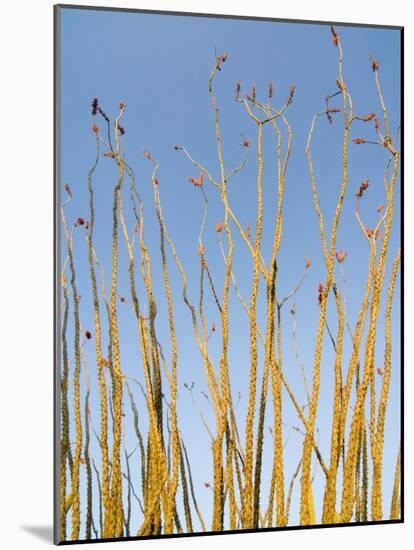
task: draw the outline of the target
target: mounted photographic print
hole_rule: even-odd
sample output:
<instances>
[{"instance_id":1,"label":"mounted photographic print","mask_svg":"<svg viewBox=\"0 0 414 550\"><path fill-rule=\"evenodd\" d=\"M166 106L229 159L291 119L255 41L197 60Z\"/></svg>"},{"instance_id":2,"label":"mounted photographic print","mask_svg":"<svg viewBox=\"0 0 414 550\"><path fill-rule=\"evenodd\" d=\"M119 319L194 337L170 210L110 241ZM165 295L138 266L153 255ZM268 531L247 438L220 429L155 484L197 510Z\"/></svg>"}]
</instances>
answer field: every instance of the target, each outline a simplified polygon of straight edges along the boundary
<instances>
[{"instance_id":1,"label":"mounted photographic print","mask_svg":"<svg viewBox=\"0 0 414 550\"><path fill-rule=\"evenodd\" d=\"M55 530L56 544L234 533L403 521L402 354L402 28L62 5L55 8Z\"/></svg>"}]
</instances>

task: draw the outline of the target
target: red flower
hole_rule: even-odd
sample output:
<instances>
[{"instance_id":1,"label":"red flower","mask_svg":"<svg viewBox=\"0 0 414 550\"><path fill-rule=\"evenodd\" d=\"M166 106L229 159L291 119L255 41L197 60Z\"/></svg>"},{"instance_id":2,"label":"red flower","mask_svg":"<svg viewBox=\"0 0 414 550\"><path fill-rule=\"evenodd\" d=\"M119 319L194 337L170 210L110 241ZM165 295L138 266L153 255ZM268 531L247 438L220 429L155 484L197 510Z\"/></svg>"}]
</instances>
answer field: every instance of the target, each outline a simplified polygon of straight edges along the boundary
<instances>
[{"instance_id":1,"label":"red flower","mask_svg":"<svg viewBox=\"0 0 414 550\"><path fill-rule=\"evenodd\" d=\"M358 117L357 116L358 120L366 121L370 121L374 119L375 118L375 114L372 112L367 115L362 117Z\"/></svg>"},{"instance_id":2,"label":"red flower","mask_svg":"<svg viewBox=\"0 0 414 550\"><path fill-rule=\"evenodd\" d=\"M189 177L189 181L195 186L201 187L203 183L204 179L204 174L205 173L201 172L198 181L197 179L193 177Z\"/></svg>"},{"instance_id":3,"label":"red flower","mask_svg":"<svg viewBox=\"0 0 414 550\"><path fill-rule=\"evenodd\" d=\"M353 141L355 144L362 144L367 143L367 140L363 138L354 138Z\"/></svg>"},{"instance_id":4,"label":"red flower","mask_svg":"<svg viewBox=\"0 0 414 550\"><path fill-rule=\"evenodd\" d=\"M336 258L338 262L338 263L342 263L345 259L347 255L347 252L345 251L340 250L336 251Z\"/></svg>"},{"instance_id":5,"label":"red flower","mask_svg":"<svg viewBox=\"0 0 414 550\"><path fill-rule=\"evenodd\" d=\"M369 186L369 181L367 177L361 184L359 189L356 195L357 198L361 198L366 190Z\"/></svg>"}]
</instances>

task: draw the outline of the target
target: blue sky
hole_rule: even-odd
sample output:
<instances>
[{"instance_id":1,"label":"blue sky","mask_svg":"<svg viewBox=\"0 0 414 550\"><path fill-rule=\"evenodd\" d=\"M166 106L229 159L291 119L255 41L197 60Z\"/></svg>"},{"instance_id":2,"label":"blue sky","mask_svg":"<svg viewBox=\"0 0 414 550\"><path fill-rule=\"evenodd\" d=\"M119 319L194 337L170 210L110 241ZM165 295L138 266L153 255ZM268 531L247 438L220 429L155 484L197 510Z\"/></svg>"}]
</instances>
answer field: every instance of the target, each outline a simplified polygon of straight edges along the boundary
<instances>
[{"instance_id":1,"label":"blue sky","mask_svg":"<svg viewBox=\"0 0 414 550\"><path fill-rule=\"evenodd\" d=\"M171 143L183 144L197 161L219 176L213 113L208 94L207 81L217 54L228 52L228 59L214 82L220 112L225 166L227 173L242 161L241 134L255 141L257 129L241 105L234 101L235 82L241 80L242 94L255 85L258 98L266 101L268 80L274 81L274 106L282 106L292 83L296 86L294 101L286 113L294 134L286 184L283 236L279 259L278 298L283 298L302 276L305 256L313 263L295 299L299 348L310 383L318 315L317 287L325 278L317 218L313 205L305 146L313 113L323 109L325 95L336 92L338 50L332 45L329 26L323 25L69 9L61 10L61 183L69 183L75 196L65 211L70 224L79 216L89 219L87 174L96 154L90 103L95 96L111 118L117 113L119 100L127 104L123 120L127 158L135 170L138 187L145 204L145 238L153 260L154 287L158 306L157 331L168 357L169 339L159 251L159 232L152 205L151 165L141 152L145 148L159 161L160 194L169 231L187 275L190 299L198 304L199 270L197 240L203 213L202 195L187 180L198 173L182 153L172 150ZM397 30L336 26L344 51L344 78L353 97L355 114L381 113L368 53L373 52L380 63L380 78L393 134L400 122L400 36ZM360 209L367 226L376 225L376 206L384 201L383 173L389 155L382 147L351 145L348 188L336 248L346 250L347 310L350 323L354 327L366 277L368 246L354 217L355 193L366 177L371 183ZM196 490L205 519L210 523L211 493L202 483L213 480L208 437L183 385L195 382L194 395L209 420L213 419L200 390L206 391L201 358L193 338L190 315L181 298L181 280L171 261L170 271L179 346L179 419L191 462ZM331 224L341 181L342 115L338 114L331 126L323 116L317 123L312 148L319 196L327 229ZM109 282L111 266L111 210L116 171L111 160L101 156L94 178L96 216L95 247ZM231 294L230 371L235 397L240 390L241 398L237 411L242 430L246 411L249 356L247 320L233 290ZM399 437L399 364L399 289L397 285L393 322L393 373L384 452L384 501L387 514ZM257 162L252 148L245 170L230 181L229 202L243 226L255 223ZM275 180L275 137L269 125L264 131L264 230L262 254L269 263L276 199ZM223 209L217 189L205 184L210 206L205 236L206 259L221 295L224 268L214 228L223 219ZM143 381L135 319L127 304L118 304L123 373ZM325 338L318 420L321 452L328 461L333 360L329 342ZM76 230L74 242L82 326L93 331L91 292L83 229ZM292 346L292 320L287 303L283 312L284 372L300 402L305 403L304 387ZM290 479L300 457L302 436L290 428L301 423L284 393L285 435L290 437L285 450L286 480ZM249 301L252 275L252 260L235 231L234 269L242 295ZM86 343L92 390L92 424L99 430L99 407L93 344ZM119 295L129 296L126 247L120 234ZM399 189L397 185L394 227L389 252L389 267L399 245ZM263 475L265 489L271 476L271 436L266 429ZM373 124L356 122L350 136L375 139ZM207 287L206 315L208 322L219 327L219 316ZM383 351L383 316L379 320L377 363L381 366ZM219 329L209 341L211 355L217 359L220 349ZM291 506L291 524L298 523L298 483ZM130 452L136 445L131 425L126 426L125 446ZM316 501L321 503L322 478L317 468L314 488ZM258 302L258 323L264 328L265 312L263 294ZM145 405L139 390L135 394L145 432ZM134 222L125 196L125 213L130 233ZM330 306L327 317L335 331L335 311ZM350 350L350 340L346 339L344 369ZM141 521L139 513L133 521L133 534ZM94 442L92 452L99 463L99 451ZM143 300L143 286L137 274L139 293ZM137 451L131 460L138 473ZM127 396L124 411L131 418ZM341 287L340 271L336 269L337 281ZM340 97L331 103L341 107ZM273 422L268 414L266 427Z\"/></svg>"}]
</instances>

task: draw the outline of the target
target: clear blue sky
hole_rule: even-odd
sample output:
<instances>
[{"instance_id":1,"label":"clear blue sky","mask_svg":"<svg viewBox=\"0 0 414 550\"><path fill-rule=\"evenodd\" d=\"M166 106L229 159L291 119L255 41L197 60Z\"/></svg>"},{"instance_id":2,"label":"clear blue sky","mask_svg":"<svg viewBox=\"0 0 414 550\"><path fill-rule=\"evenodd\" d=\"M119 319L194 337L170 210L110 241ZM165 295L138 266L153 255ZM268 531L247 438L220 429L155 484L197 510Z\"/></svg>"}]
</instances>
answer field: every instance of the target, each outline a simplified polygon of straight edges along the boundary
<instances>
[{"instance_id":1,"label":"clear blue sky","mask_svg":"<svg viewBox=\"0 0 414 550\"><path fill-rule=\"evenodd\" d=\"M154 287L158 305L157 328L164 350L169 356L169 339L159 251L159 232L152 206L151 165L139 151L147 148L160 163L159 175L161 199L170 234L186 271L191 301L198 303L199 270L197 240L203 212L202 196L187 180L198 173L182 154L171 149L172 142L184 145L198 161L218 176L214 119L206 84L217 54L228 52L228 59L214 82L220 111L226 172L238 165L242 157L240 132L254 141L257 129L241 105L234 102L235 82L240 79L243 93L255 83L258 99L266 99L268 80L274 81L274 105L282 105L293 82L296 86L295 98L286 115L295 134L286 183L283 238L279 258L278 298L284 297L302 276L305 255L313 261L305 282L296 298L299 349L310 383L318 314L317 285L326 279L316 214L313 206L305 145L313 113L324 109L324 97L336 91L338 50L332 45L329 26L70 9L61 10L61 145L61 182L71 184L74 197L66 211L69 224L79 216L89 219L87 173L96 155L90 104L95 96L111 118L116 114L121 99L127 106L123 121L128 162L133 166L145 205L145 238L153 259ZM380 77L393 133L400 122L400 31L337 26L344 52L344 78L352 95L356 114L381 113L368 53L372 52L380 62ZM382 147L351 145L348 189L336 246L349 254L344 264L347 281L349 322L354 326L366 276L368 247L353 215L354 195L363 179L369 178L371 184L360 209L367 226L373 226L377 219L376 206L385 201L382 179L388 155ZM181 298L181 281L172 263L170 269L179 346L179 420L190 457L196 491L205 518L209 524L212 495L202 484L213 479L209 439L182 383L194 381L197 400L208 418L212 418L200 390L206 391L201 359L194 340L189 313ZM313 142L316 179L327 228L331 223L340 185L343 124L341 113L330 126L325 118L319 119ZM397 285L393 323L393 376L386 428L384 463L384 503L388 512L395 459L399 444L400 368L399 337L399 289ZM111 265L111 210L116 171L111 160L101 157L94 179L96 210L95 247L109 282ZM230 367L234 396L240 390L242 396L238 409L241 431L244 427L249 363L248 322L233 291L231 297ZM257 163L252 149L246 169L230 182L229 201L244 226L255 223ZM265 221L262 254L269 262L275 205L275 136L267 126L264 139L264 181ZM122 367L125 374L143 380L134 315L126 304L118 304ZM205 183L211 207L204 240L207 260L221 295L224 269L214 227L223 217L223 208L217 190ZM317 424L322 454L328 461L333 360L329 341L325 339L322 366L322 381ZM83 228L75 231L75 251L82 325L93 332L90 282ZM292 321L287 304L283 311L284 372L300 402L305 404L305 392L292 347ZM285 451L286 480L290 479L301 452L302 436L289 427L301 423L284 393L285 436L290 435ZM241 293L249 301L253 265L243 243L236 237L235 272ZM92 387L92 424L99 431L99 406L93 341L86 344ZM119 295L129 296L126 247L120 234ZM266 428L263 473L264 495L271 475L271 437ZM399 245L399 184L396 197L396 213L388 260L392 260ZM372 124L355 123L351 137L375 138ZM206 313L208 322L219 326L219 316L207 287ZM320 519L322 479L318 468L314 487ZM298 523L298 483L291 506L291 524ZM126 447L130 452L136 445L131 422L126 426ZM383 321L381 316L378 335L378 367L383 357ZM212 357L219 357L220 330L210 339ZM139 390L135 394L145 432L145 405ZM140 487L137 451L132 460L137 491ZM264 328L263 295L258 304L258 322ZM335 330L335 311L330 307L327 318ZM133 518L132 533L140 526L139 513ZM130 211L125 212L130 232L134 223ZM99 464L99 450L93 440L92 453ZM349 337L346 341L344 369L350 350ZM127 398L124 405L128 420L132 419ZM143 300L143 287L137 275L139 293ZM273 422L268 414L266 427ZM338 97L332 103L341 107Z\"/></svg>"}]
</instances>

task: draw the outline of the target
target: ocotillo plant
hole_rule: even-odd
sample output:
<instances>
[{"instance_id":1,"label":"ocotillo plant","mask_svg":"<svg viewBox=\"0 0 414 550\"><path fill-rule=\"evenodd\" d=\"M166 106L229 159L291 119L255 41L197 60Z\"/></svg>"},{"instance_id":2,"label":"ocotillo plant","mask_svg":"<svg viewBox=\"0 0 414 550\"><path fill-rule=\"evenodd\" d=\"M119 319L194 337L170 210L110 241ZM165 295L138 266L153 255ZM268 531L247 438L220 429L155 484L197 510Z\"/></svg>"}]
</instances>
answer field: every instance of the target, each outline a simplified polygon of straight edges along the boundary
<instances>
[{"instance_id":1,"label":"ocotillo plant","mask_svg":"<svg viewBox=\"0 0 414 550\"><path fill-rule=\"evenodd\" d=\"M202 206L202 217L191 217L198 238L193 255L197 267L189 269L173 237L174 225L169 221L170 205L164 199L164 185L174 185L174 175L157 161L157 152L141 149L147 164L138 175L133 166L137 161L127 148L124 123L128 110L123 101L113 119L104 111L96 97L92 101L92 129L97 151L85 179L89 212L82 217L72 211L73 186L64 184L65 197L61 210L65 256L62 268L60 499L60 540L164 535L199 532L374 521L400 518L401 450L393 449L396 459L390 502L385 502L384 452L390 387L394 371L392 316L401 256L400 249L392 259L391 233L395 224L395 201L400 159L397 131L393 137L380 82L380 63L371 55L371 70L378 101L369 113L360 113L346 75L341 37L331 26L331 38L338 55L337 74L332 74L333 90L321 100L322 109L312 116L304 153L309 167L307 180L318 226L324 277L306 305L318 309L317 327L307 327L313 344L313 357L303 358L296 325L313 261L305 257L303 271L285 294L279 278L286 268L280 246L289 239L290 228L285 219L295 129L289 117L297 92L293 83L279 101L276 82L271 80L264 95L254 83L245 94L237 81L234 100L251 133L249 138L242 135L240 164L229 168L223 136L224 118L218 97L221 73L231 61L227 54L218 55L206 80L216 144L216 167L195 159L188 145L172 145L188 168L187 186L196 207ZM318 177L326 159L312 148L320 124L330 124L342 141L341 173L332 210L327 212ZM347 284L344 266L351 261L346 250L338 249L338 237L347 212L344 205L350 195L356 204L351 217L366 242L366 273L362 273L362 296ZM370 204L370 181L362 174L351 177L352 156L356 147L380 147L384 162L384 203ZM190 421L180 413L180 401L190 398L195 417L190 419L209 443L211 475L202 488L194 482L193 443L184 426ZM247 374L246 396L239 395L232 359L234 302L241 311L236 324L245 323L248 352L237 368ZM255 190L254 216L247 225L237 212L231 185L245 174L248 166L255 170L255 181L246 180ZM202 371L203 389L182 380L182 349L191 338L196 351L194 367ZM292 342L305 392L293 385L286 359L286 324L289 317L293 323ZM98 193L109 193L99 184L100 170L114 174L110 208L105 209ZM89 299L84 307L78 284L79 269L86 265ZM133 371L124 368L125 331L135 352ZM321 445L318 412L329 410L329 426ZM213 223L214 246L209 233L212 201L218 203L222 217ZM376 224L368 228L361 211L368 204L377 213ZM332 366L329 389L320 383L325 363ZM301 446L289 451L291 432L299 434ZM354 327L346 308L352 301L357 313ZM111 227L107 242L97 237L104 226ZM273 197L270 209L264 198L270 181ZM294 411L300 425L291 425L286 410ZM248 255L241 273L238 252ZM166 327L161 326L160 311L165 312ZM159 248L153 251L154 230ZM88 329L83 318L93 320ZM182 322L187 324L183 341Z\"/></svg>"}]
</instances>

